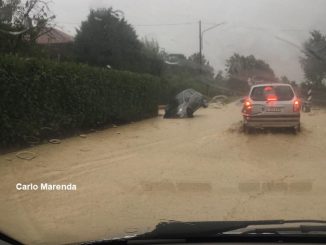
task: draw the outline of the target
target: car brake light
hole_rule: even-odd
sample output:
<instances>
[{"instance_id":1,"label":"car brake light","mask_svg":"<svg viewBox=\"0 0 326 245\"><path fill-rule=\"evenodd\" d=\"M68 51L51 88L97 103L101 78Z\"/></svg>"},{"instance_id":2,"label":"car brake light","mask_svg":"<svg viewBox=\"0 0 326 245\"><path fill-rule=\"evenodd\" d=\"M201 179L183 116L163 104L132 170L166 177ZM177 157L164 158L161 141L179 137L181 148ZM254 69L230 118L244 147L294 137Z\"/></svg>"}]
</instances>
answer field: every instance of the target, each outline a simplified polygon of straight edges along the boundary
<instances>
[{"instance_id":1,"label":"car brake light","mask_svg":"<svg viewBox=\"0 0 326 245\"><path fill-rule=\"evenodd\" d=\"M299 112L300 110L300 101L299 100L295 100L293 104L293 111L295 112Z\"/></svg>"},{"instance_id":2,"label":"car brake light","mask_svg":"<svg viewBox=\"0 0 326 245\"><path fill-rule=\"evenodd\" d=\"M269 95L268 94L267 101L277 101L278 99L276 95Z\"/></svg>"},{"instance_id":3,"label":"car brake light","mask_svg":"<svg viewBox=\"0 0 326 245\"><path fill-rule=\"evenodd\" d=\"M267 91L272 91L274 89L272 87L268 86L269 87L265 87L264 90Z\"/></svg>"},{"instance_id":4,"label":"car brake light","mask_svg":"<svg viewBox=\"0 0 326 245\"><path fill-rule=\"evenodd\" d=\"M252 111L252 105L250 101L245 101L244 104L244 111L246 114L250 114Z\"/></svg>"}]
</instances>

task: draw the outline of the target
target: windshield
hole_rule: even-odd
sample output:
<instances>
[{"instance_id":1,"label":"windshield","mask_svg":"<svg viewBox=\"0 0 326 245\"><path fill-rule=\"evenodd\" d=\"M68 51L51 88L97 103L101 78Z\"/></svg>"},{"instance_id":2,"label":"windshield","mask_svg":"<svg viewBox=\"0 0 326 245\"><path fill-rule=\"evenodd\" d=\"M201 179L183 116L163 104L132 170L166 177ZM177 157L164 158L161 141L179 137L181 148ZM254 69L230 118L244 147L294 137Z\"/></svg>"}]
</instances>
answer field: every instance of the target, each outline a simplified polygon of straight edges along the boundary
<instances>
[{"instance_id":1,"label":"windshield","mask_svg":"<svg viewBox=\"0 0 326 245\"><path fill-rule=\"evenodd\" d=\"M261 86L259 87L255 87L252 89L250 98L254 100L255 101L266 101L271 96L276 96L277 101L288 101L293 99L294 95L293 91L290 86Z\"/></svg>"},{"instance_id":2,"label":"windshield","mask_svg":"<svg viewBox=\"0 0 326 245\"><path fill-rule=\"evenodd\" d=\"M326 119L326 0L68 0L0 0L0 232L25 244L78 244L86 241L130 237L153 231L158 224L172 221L185 222L183 233L198 234L197 225L189 229L188 222L205 222L205 229L217 221L217 231L225 231L223 225L235 229L242 229L242 224L262 225L261 221L282 220L299 220L293 229L300 230L300 225L304 220L326 221L325 175Z\"/></svg>"}]
</instances>

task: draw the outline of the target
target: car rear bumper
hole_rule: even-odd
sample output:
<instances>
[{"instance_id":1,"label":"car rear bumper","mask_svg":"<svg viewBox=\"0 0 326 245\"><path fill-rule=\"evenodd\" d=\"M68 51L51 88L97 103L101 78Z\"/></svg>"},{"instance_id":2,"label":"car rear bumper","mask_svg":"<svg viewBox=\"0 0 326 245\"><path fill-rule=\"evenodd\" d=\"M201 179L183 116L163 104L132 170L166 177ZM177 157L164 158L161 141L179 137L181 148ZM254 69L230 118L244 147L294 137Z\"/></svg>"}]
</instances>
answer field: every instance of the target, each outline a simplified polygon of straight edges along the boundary
<instances>
[{"instance_id":1,"label":"car rear bumper","mask_svg":"<svg viewBox=\"0 0 326 245\"><path fill-rule=\"evenodd\" d=\"M244 120L244 124L249 127L296 127L300 125L300 114L296 114L294 115L260 115L256 116L248 115L243 115Z\"/></svg>"}]
</instances>

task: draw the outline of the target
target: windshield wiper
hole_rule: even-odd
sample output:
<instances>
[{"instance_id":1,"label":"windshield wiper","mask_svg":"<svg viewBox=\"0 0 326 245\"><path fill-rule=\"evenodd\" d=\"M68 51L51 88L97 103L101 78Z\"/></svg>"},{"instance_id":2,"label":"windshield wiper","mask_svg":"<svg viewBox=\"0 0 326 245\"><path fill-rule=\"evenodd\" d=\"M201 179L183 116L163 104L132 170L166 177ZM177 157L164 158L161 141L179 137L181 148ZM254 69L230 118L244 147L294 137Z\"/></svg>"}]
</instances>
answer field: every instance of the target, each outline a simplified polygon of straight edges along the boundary
<instances>
[{"instance_id":1,"label":"windshield wiper","mask_svg":"<svg viewBox=\"0 0 326 245\"><path fill-rule=\"evenodd\" d=\"M238 237L269 235L305 235L309 234L326 236L326 221L314 220L268 220L264 221L225 221L193 222L178 222L176 221L159 223L153 231L132 237L126 237L119 239L88 242L82 244L111 244L112 242L116 244L142 243L146 243L146 241L172 241L176 243L177 239L184 241L188 239L199 239L231 237L231 236Z\"/></svg>"},{"instance_id":2,"label":"windshield wiper","mask_svg":"<svg viewBox=\"0 0 326 245\"><path fill-rule=\"evenodd\" d=\"M227 231L222 234L229 235L241 235L264 234L273 234L282 235L313 234L322 234L326 235L326 223L322 221L314 222L305 222L307 221L301 222L296 221L294 222L286 222L282 224L275 225L275 224L254 225L250 225L244 228L236 229Z\"/></svg>"},{"instance_id":3,"label":"windshield wiper","mask_svg":"<svg viewBox=\"0 0 326 245\"><path fill-rule=\"evenodd\" d=\"M326 232L326 221L314 220L268 220L266 221L228 221L206 222L166 222L158 224L153 231L136 237L136 238L155 239L172 239L194 237L212 237L220 235L235 234L240 234L245 235L251 233L263 233L267 231L274 234L279 234L282 230L290 232L292 231L304 233L316 231L321 232Z\"/></svg>"},{"instance_id":4,"label":"windshield wiper","mask_svg":"<svg viewBox=\"0 0 326 245\"><path fill-rule=\"evenodd\" d=\"M24 244L20 242L5 234L0 231L0 244L7 245L22 245Z\"/></svg>"}]
</instances>

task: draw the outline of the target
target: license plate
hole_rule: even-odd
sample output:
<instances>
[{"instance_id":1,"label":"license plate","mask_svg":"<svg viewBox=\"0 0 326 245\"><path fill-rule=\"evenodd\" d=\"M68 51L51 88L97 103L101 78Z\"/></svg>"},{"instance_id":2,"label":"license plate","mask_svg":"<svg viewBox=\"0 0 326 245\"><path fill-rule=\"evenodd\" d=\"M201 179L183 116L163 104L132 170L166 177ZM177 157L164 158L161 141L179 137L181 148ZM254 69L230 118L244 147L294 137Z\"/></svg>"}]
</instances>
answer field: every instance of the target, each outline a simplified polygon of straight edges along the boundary
<instances>
[{"instance_id":1,"label":"license plate","mask_svg":"<svg viewBox=\"0 0 326 245\"><path fill-rule=\"evenodd\" d=\"M266 111L269 112L281 112L281 107L267 107Z\"/></svg>"}]
</instances>

